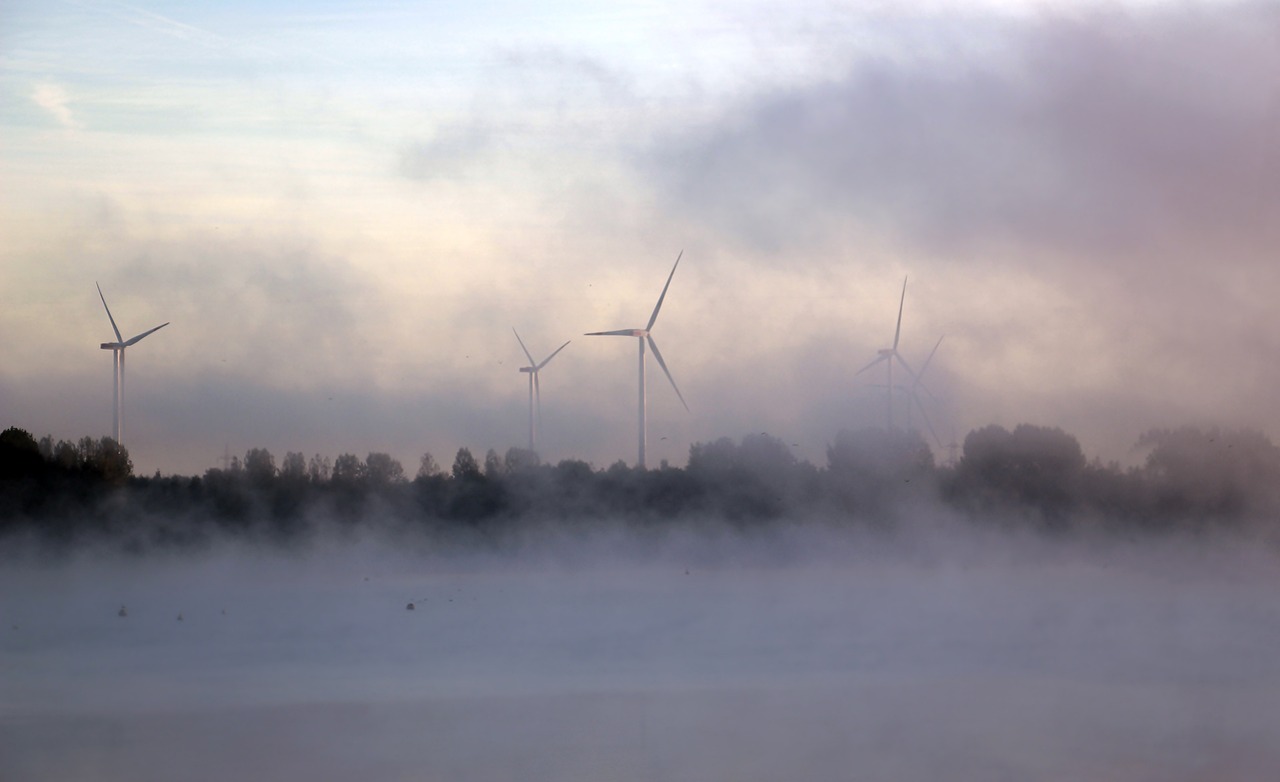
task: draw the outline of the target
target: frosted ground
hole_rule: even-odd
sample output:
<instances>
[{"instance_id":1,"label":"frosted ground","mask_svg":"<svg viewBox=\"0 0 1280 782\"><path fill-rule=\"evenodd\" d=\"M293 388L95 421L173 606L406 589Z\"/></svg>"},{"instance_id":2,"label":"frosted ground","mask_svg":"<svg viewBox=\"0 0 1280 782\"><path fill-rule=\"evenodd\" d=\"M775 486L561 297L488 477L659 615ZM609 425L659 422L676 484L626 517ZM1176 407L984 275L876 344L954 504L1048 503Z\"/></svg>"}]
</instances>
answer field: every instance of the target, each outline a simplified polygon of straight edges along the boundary
<instances>
[{"instance_id":1,"label":"frosted ground","mask_svg":"<svg viewBox=\"0 0 1280 782\"><path fill-rule=\"evenodd\" d=\"M431 551L404 542L336 541L298 554L229 544L197 556L89 554L55 562L9 556L0 572L0 778L7 780L410 780L935 780L1251 780L1280 777L1280 599L1280 560L1269 547L1245 540L1035 541L974 532L902 542L806 529L744 539L723 535L652 538L603 535L486 554Z\"/></svg>"}]
</instances>

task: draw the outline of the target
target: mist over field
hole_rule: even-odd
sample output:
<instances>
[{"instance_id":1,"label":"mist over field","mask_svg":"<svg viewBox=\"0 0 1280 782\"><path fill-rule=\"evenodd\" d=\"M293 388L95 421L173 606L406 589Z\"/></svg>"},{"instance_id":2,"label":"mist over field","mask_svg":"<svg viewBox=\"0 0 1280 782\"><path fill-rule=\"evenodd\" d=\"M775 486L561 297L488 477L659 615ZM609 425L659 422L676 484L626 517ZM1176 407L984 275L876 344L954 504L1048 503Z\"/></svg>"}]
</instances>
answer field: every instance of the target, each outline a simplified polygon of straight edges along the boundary
<instances>
[{"instance_id":1,"label":"mist over field","mask_svg":"<svg viewBox=\"0 0 1280 782\"><path fill-rule=\"evenodd\" d=\"M1129 539L1078 532L1057 537L974 526L924 511L890 532L808 520L743 532L713 523L656 529L611 523L548 529L482 547L367 527L323 532L299 548L220 539L199 552L130 554L91 546L50 558L11 544L0 569L0 778L83 780L367 779L708 780L838 779L1262 779L1280 772L1272 731L1280 721L1280 578L1275 538L1222 532Z\"/></svg>"}]
</instances>

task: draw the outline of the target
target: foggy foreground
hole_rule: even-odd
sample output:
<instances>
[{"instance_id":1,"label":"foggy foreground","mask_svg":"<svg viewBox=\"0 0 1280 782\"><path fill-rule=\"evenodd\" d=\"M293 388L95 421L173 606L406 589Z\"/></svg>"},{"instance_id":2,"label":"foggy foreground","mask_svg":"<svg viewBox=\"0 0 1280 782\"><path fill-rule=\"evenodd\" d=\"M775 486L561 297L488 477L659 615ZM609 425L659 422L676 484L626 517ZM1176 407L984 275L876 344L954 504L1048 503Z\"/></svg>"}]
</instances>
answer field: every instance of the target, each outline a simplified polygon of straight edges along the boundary
<instances>
[{"instance_id":1,"label":"foggy foreground","mask_svg":"<svg viewBox=\"0 0 1280 782\"><path fill-rule=\"evenodd\" d=\"M1270 546L1230 539L1071 542L967 531L887 538L801 527L747 538L704 533L648 538L631 531L537 544L504 553L432 553L405 542L341 539L295 555L231 544L198 557L91 555L50 563L7 556L0 575L0 779L119 780L833 780L1251 780L1280 777L1280 748L1273 743L1280 716L1280 560Z\"/></svg>"}]
</instances>

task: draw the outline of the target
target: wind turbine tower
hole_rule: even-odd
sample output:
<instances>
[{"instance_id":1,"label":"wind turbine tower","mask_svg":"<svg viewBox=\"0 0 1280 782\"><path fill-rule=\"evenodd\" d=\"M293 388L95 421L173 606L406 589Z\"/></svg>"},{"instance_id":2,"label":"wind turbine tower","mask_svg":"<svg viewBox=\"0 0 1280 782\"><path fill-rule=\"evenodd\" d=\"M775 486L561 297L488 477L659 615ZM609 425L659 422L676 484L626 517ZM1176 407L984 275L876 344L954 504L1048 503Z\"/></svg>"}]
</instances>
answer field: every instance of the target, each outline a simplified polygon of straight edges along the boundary
<instances>
[{"instance_id":1,"label":"wind turbine tower","mask_svg":"<svg viewBox=\"0 0 1280 782\"><path fill-rule=\"evenodd\" d=\"M513 327L513 332L530 363L529 366L520 368L519 372L529 374L529 448L530 452L536 452L536 437L541 425L539 371L549 363L551 359L566 347L571 342L567 341L540 363L535 361Z\"/></svg>"},{"instance_id":2,"label":"wind turbine tower","mask_svg":"<svg viewBox=\"0 0 1280 782\"><path fill-rule=\"evenodd\" d=\"M113 351L114 396L113 415L113 436L117 444L123 447L123 407L125 364L125 350L149 335L170 324L165 323L137 335L128 340L124 340L111 314L99 285L96 284L116 337L116 341L101 343L100 348Z\"/></svg>"},{"instance_id":3,"label":"wind turbine tower","mask_svg":"<svg viewBox=\"0 0 1280 782\"><path fill-rule=\"evenodd\" d=\"M651 334L671 281L682 256L681 250L648 322L644 328L614 330L610 331L587 333L588 336L624 336L637 338L638 342L638 466L643 470L646 466L646 391L645 366L646 342L651 349L659 365L668 379L685 409L690 410L666 365L661 353Z\"/></svg>"}]
</instances>

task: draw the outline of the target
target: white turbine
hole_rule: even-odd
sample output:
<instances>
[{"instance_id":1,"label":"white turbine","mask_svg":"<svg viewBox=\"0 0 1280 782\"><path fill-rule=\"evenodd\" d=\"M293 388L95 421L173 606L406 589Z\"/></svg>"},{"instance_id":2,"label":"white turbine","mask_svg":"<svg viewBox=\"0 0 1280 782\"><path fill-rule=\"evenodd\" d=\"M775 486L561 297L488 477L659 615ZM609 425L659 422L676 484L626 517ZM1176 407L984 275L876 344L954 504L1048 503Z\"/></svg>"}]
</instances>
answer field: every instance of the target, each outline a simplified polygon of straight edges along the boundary
<instances>
[{"instance_id":1,"label":"white turbine","mask_svg":"<svg viewBox=\"0 0 1280 782\"><path fill-rule=\"evenodd\" d=\"M879 350L876 358L855 373L855 377L870 369L881 362L886 362L888 371L887 378L887 427L889 431L893 429L893 362L898 361L914 380L916 374L898 351L898 346L900 338L901 324L907 279L905 276L893 343L891 347Z\"/></svg>"},{"instance_id":2,"label":"white turbine","mask_svg":"<svg viewBox=\"0 0 1280 782\"><path fill-rule=\"evenodd\" d=\"M114 395L113 418L113 435L117 444L123 446L123 407L125 360L125 349L165 326L170 324L167 322L135 336L128 340L124 340L105 301L100 286L96 284L117 340L100 344L101 349L113 351Z\"/></svg>"},{"instance_id":3,"label":"white turbine","mask_svg":"<svg viewBox=\"0 0 1280 782\"><path fill-rule=\"evenodd\" d=\"M540 406L540 394L539 371L550 362L553 358L571 342L567 341L540 363L535 361L514 328L513 332L530 363L529 366L520 368L519 372L529 374L529 451L536 452L536 436L541 425ZM536 401L536 420L535 417L535 399Z\"/></svg>"},{"instance_id":4,"label":"white turbine","mask_svg":"<svg viewBox=\"0 0 1280 782\"><path fill-rule=\"evenodd\" d=\"M647 342L659 364L686 410L690 410L667 367L660 351L650 332L655 323L671 281L682 256L681 250L646 327L637 329L624 329L611 331L587 333L588 336L623 336L638 338L638 466L643 470L646 466L646 397L645 374L645 347Z\"/></svg>"}]
</instances>

